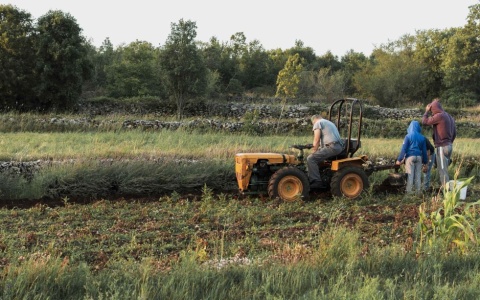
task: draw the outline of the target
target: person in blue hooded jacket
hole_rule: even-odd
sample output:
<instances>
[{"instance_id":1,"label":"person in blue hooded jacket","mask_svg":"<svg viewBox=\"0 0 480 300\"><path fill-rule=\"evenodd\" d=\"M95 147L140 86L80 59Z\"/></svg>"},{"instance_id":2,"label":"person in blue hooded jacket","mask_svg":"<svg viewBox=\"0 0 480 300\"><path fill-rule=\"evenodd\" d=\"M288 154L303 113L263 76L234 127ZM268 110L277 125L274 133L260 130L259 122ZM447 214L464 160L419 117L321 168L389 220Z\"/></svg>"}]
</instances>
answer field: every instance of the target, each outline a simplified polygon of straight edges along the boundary
<instances>
[{"instance_id":1,"label":"person in blue hooded jacket","mask_svg":"<svg viewBox=\"0 0 480 300\"><path fill-rule=\"evenodd\" d=\"M421 180L422 176L422 167L428 163L428 158L426 144L426 138L421 133L420 123L412 120L407 130L407 134L404 139L400 153L395 164L400 165L403 161L405 164L405 170L408 175L407 180L406 192L411 193L414 185L417 194L421 194L422 190Z\"/></svg>"}]
</instances>

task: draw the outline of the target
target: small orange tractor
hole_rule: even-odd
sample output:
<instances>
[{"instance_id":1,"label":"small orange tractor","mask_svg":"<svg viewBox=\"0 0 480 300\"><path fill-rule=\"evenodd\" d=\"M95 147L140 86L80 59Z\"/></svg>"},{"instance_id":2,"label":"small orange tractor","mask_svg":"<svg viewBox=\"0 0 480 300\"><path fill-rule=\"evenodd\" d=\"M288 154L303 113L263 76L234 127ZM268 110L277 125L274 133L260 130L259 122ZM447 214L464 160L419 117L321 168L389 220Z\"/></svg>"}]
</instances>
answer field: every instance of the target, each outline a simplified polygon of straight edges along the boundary
<instances>
[{"instance_id":1,"label":"small orange tractor","mask_svg":"<svg viewBox=\"0 0 480 300\"><path fill-rule=\"evenodd\" d=\"M304 151L313 147L310 143L305 145L292 145L291 148L298 150L296 155L292 154L272 153L239 153L235 155L235 169L238 186L241 193L246 194L268 194L271 199L279 198L285 201L294 201L298 199L308 199L310 194L310 188ZM374 171L394 168L399 169L394 165L377 167L367 163L368 159L367 155L353 156L361 146L361 132L363 112L363 106L360 100L352 98L338 99L330 106L328 119L335 123L340 132L346 131L346 136L343 140L345 145L342 153L326 160L319 165L320 173L324 185L329 187L332 195L354 199L360 196L363 191L369 187L368 177ZM352 134L354 125L357 133L353 139Z\"/></svg>"}]
</instances>

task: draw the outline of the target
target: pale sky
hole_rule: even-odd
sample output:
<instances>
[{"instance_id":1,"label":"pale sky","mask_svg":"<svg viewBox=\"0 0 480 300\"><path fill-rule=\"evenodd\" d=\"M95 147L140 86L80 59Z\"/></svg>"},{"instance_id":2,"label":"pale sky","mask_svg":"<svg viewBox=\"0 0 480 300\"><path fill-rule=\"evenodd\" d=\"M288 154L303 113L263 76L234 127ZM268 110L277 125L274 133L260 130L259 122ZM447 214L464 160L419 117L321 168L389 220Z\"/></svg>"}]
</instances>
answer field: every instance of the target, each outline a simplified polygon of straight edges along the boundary
<instances>
[{"instance_id":1,"label":"pale sky","mask_svg":"<svg viewBox=\"0 0 480 300\"><path fill-rule=\"evenodd\" d=\"M59 10L72 15L83 30L82 34L97 47L108 37L114 46L131 43L137 40L150 42L156 47L164 44L171 31L171 23L177 23L181 19L197 22L197 41L208 42L213 35L221 42L227 42L234 33L243 32L248 42L258 40L267 51L279 48L283 50L293 47L296 40L302 40L305 46L313 48L318 57L330 51L339 58L351 49L369 56L374 48L399 38L405 34L415 34L416 30L433 29L442 29L465 26L469 11L468 7L479 3L479 0L316 0L299 0L293 1L275 0L245 0L239 1L217 0L175 0L165 1L143 0L130 1L112 0L1 0L0 4L11 4L31 14L35 20L50 10Z\"/></svg>"}]
</instances>

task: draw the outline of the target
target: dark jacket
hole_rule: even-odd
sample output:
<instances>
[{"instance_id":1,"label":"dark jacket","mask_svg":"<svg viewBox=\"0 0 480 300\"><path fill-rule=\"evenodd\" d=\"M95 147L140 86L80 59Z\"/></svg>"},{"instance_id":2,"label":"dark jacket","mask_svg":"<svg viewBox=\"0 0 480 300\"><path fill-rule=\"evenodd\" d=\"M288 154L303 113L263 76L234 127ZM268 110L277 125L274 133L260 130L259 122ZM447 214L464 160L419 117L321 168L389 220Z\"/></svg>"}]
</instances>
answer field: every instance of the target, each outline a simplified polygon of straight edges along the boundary
<instances>
[{"instance_id":1,"label":"dark jacket","mask_svg":"<svg viewBox=\"0 0 480 300\"><path fill-rule=\"evenodd\" d=\"M454 119L451 115L444 111L439 101L436 100L431 103L431 108L432 116L428 117L428 112L425 112L422 119L422 124L427 125L433 125L433 131L434 143L435 147L447 146L452 144L456 137L456 128Z\"/></svg>"},{"instance_id":2,"label":"dark jacket","mask_svg":"<svg viewBox=\"0 0 480 300\"><path fill-rule=\"evenodd\" d=\"M398 161L402 161L405 158L412 156L421 156L423 165L428 163L428 158L426 146L426 139L421 133L421 129L420 125L418 121L412 121L409 126L407 130L407 135L406 135L402 146L401 151L397 159Z\"/></svg>"},{"instance_id":3,"label":"dark jacket","mask_svg":"<svg viewBox=\"0 0 480 300\"><path fill-rule=\"evenodd\" d=\"M427 152L429 152L431 156L434 153L435 149L435 148L432 144L429 139L425 137L426 142L426 146Z\"/></svg>"}]
</instances>

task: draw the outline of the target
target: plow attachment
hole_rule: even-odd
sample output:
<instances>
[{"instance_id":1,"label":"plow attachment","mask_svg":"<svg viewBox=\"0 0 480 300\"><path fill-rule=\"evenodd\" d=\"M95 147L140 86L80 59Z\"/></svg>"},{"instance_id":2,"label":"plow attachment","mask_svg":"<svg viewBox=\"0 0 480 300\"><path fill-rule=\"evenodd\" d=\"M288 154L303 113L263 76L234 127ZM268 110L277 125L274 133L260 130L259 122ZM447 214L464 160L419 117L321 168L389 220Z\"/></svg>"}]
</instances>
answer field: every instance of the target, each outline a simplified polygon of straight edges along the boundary
<instances>
[{"instance_id":1,"label":"plow attachment","mask_svg":"<svg viewBox=\"0 0 480 300\"><path fill-rule=\"evenodd\" d=\"M386 170L394 170L394 172L390 173L389 173L388 177L384 180L382 184L383 186L398 187L402 187L406 185L407 174L405 173L400 173L399 170L400 169L400 165L392 164L387 164L385 165L372 165L367 169L367 173L370 174L374 172Z\"/></svg>"}]
</instances>

